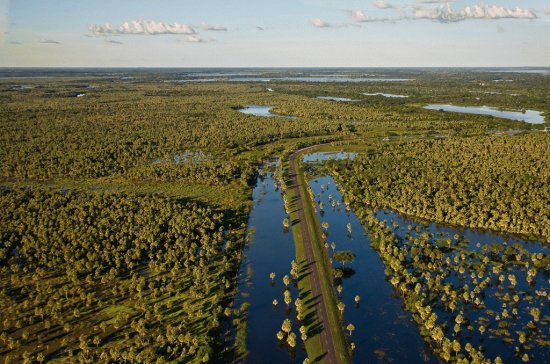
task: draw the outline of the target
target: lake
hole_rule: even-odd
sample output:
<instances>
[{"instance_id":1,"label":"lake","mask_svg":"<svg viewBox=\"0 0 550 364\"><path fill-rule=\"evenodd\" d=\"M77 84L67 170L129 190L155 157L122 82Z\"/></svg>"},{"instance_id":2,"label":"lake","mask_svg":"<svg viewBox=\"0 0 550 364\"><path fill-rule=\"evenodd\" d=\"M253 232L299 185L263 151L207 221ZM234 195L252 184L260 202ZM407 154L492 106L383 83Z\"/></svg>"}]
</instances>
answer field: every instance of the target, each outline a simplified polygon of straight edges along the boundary
<instances>
[{"instance_id":1,"label":"lake","mask_svg":"<svg viewBox=\"0 0 550 364\"><path fill-rule=\"evenodd\" d=\"M502 110L498 108L485 106L458 106L446 104L430 104L424 107L425 109L434 110L440 110L449 112L466 113L484 115L491 115L496 117L526 122L532 124L544 124L545 119L541 112L533 110L517 111L512 111Z\"/></svg>"},{"instance_id":2,"label":"lake","mask_svg":"<svg viewBox=\"0 0 550 364\"><path fill-rule=\"evenodd\" d=\"M310 76L296 77L291 76L287 77L232 77L210 78L195 78L173 79L165 80L162 82L171 83L188 83L219 82L261 82L284 81L306 82L321 83L326 83L330 82L339 83L349 83L372 82L401 82L414 81L414 79L404 78L375 78L353 77L314 77Z\"/></svg>"},{"instance_id":3,"label":"lake","mask_svg":"<svg viewBox=\"0 0 550 364\"><path fill-rule=\"evenodd\" d=\"M381 96L389 98L407 98L410 96L396 94L382 93L362 93L362 95L371 96Z\"/></svg>"},{"instance_id":4,"label":"lake","mask_svg":"<svg viewBox=\"0 0 550 364\"><path fill-rule=\"evenodd\" d=\"M360 100L355 100L348 98L339 97L325 96L318 96L315 98L319 99L332 101L343 102L353 102L358 101Z\"/></svg>"},{"instance_id":5,"label":"lake","mask_svg":"<svg viewBox=\"0 0 550 364\"><path fill-rule=\"evenodd\" d=\"M266 117L279 117L293 119L296 117L290 116L280 115L271 113L272 106L251 105L247 105L246 107L238 109L239 112L250 115Z\"/></svg>"}]
</instances>

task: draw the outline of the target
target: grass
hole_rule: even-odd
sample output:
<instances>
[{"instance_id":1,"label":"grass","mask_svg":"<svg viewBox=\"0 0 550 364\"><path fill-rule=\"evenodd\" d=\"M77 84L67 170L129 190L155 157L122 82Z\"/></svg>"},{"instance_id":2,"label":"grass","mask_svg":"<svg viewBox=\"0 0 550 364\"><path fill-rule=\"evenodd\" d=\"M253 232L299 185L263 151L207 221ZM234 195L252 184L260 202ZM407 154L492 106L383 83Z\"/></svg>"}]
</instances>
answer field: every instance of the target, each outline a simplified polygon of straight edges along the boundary
<instances>
[{"instance_id":1,"label":"grass","mask_svg":"<svg viewBox=\"0 0 550 364\"><path fill-rule=\"evenodd\" d=\"M309 298L309 292L311 292L311 282L308 275L301 276L305 266L306 257L303 245L301 242L302 240L299 222L295 224L292 224L292 231L295 242L296 254L297 261L299 265L299 273L301 277L298 281L298 289L300 293L300 297L305 303ZM310 360L318 357L322 355L320 338L318 334L310 335L309 336L305 343L307 353ZM305 304L304 317L315 317L315 312L314 307ZM294 202L290 207L290 221L298 221L298 216ZM294 201L295 197L294 189L287 189L286 193L289 201ZM313 330L313 323L311 323L306 326L309 333Z\"/></svg>"},{"instance_id":2,"label":"grass","mask_svg":"<svg viewBox=\"0 0 550 364\"><path fill-rule=\"evenodd\" d=\"M339 362L344 363L350 363L349 353L337 307L332 280L331 268L329 267L328 259L325 254L321 234L321 228L316 215L312 207L312 203L307 192L305 179L301 167L297 164L298 181L300 192L302 196L305 200L303 204L305 212L307 225L312 239L313 251L317 267L320 277L321 289L328 317L328 329L331 330L337 357ZM296 248L297 260L302 264L306 260L304 248L300 230L300 221L292 226ZM318 358L322 353L318 334L306 341L306 348L310 360ZM311 291L311 283L308 277L299 281L299 288L301 293ZM295 197L293 188L287 191L289 201L293 201ZM291 221L297 221L298 217L295 209L291 209Z\"/></svg>"}]
</instances>

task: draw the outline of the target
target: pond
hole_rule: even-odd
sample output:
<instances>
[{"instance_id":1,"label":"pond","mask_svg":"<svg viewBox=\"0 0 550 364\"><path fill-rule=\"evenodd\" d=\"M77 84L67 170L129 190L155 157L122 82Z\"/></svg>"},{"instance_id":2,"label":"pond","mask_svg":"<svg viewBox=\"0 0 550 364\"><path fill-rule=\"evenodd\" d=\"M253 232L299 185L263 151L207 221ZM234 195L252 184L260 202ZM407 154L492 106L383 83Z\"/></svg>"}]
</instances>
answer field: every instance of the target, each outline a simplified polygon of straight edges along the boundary
<instances>
[{"instance_id":1,"label":"pond","mask_svg":"<svg viewBox=\"0 0 550 364\"><path fill-rule=\"evenodd\" d=\"M318 96L315 98L325 100L341 102L353 102L358 101L360 100L355 100L348 98L337 97L327 96Z\"/></svg>"},{"instance_id":2,"label":"pond","mask_svg":"<svg viewBox=\"0 0 550 364\"><path fill-rule=\"evenodd\" d=\"M445 111L449 112L466 113L485 115L491 115L496 117L526 122L532 124L544 124L545 119L541 112L533 110L517 111L508 111L493 107L481 106L458 106L446 104L431 104L424 107L424 109Z\"/></svg>"},{"instance_id":3,"label":"pond","mask_svg":"<svg viewBox=\"0 0 550 364\"><path fill-rule=\"evenodd\" d=\"M291 262L296 259L295 247L292 233L284 230L282 222L286 215L283 206L282 195L270 171L264 177L259 176L256 185L253 190L253 207L248 221L249 230L253 231L250 240L245 248L239 276L238 294L235 307L238 308L244 301L249 303L247 318L248 328L246 336L248 355L244 362L255 363L302 363L306 356L305 350L299 339L295 349L291 350L287 345L279 342L276 336L285 318L290 318L293 322L293 330L297 333L296 313L292 304L292 310L288 311L284 302L284 285L282 281L283 277L288 274L291 268ZM293 300L298 297L298 291L291 283L289 286ZM275 278L272 284L270 276L271 272L275 272ZM278 306L273 305L274 298L278 300Z\"/></svg>"},{"instance_id":4,"label":"pond","mask_svg":"<svg viewBox=\"0 0 550 364\"><path fill-rule=\"evenodd\" d=\"M407 98L410 96L395 94L383 93L377 92L379 93L362 93L362 95L371 96L381 96L389 98Z\"/></svg>"},{"instance_id":5,"label":"pond","mask_svg":"<svg viewBox=\"0 0 550 364\"><path fill-rule=\"evenodd\" d=\"M246 107L238 109L239 112L250 115L266 117L279 117L291 119L293 119L296 117L290 116L280 115L271 113L272 106L251 105L247 105Z\"/></svg>"}]
</instances>

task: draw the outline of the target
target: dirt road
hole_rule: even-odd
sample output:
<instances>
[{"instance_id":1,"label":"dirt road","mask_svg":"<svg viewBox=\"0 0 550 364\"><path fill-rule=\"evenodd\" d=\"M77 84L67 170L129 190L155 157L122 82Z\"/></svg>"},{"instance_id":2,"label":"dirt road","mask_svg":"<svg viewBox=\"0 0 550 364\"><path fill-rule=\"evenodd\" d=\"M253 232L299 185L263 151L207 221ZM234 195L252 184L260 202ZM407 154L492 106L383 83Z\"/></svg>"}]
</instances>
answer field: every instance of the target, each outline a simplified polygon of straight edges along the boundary
<instances>
[{"instance_id":1,"label":"dirt road","mask_svg":"<svg viewBox=\"0 0 550 364\"><path fill-rule=\"evenodd\" d=\"M315 307L317 322L320 328L320 337L321 347L324 354L325 354L321 362L333 364L338 363L332 335L329 324L328 316L325 301L321 287L320 278L313 251L312 240L308 226L308 223L304 209L304 199L309 199L309 196L302 196L296 171L296 161L297 155L302 151L297 151L289 157L289 173L293 184L289 187L294 189L296 200L296 207L300 226L300 230L304 247L306 258L306 265L312 268L309 277L311 282L312 296L318 298L315 302Z\"/></svg>"}]
</instances>

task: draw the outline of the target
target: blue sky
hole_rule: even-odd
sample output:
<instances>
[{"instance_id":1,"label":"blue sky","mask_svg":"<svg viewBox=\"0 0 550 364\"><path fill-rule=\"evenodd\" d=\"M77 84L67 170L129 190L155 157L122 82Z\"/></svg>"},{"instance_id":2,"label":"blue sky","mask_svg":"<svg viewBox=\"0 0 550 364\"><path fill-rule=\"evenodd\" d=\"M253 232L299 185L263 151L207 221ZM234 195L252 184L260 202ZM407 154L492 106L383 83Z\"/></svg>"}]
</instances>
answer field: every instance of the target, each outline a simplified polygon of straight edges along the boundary
<instances>
[{"instance_id":1,"label":"blue sky","mask_svg":"<svg viewBox=\"0 0 550 364\"><path fill-rule=\"evenodd\" d=\"M286 67L297 66L340 67L422 66L550 66L550 0L471 0L256 0L10 0L0 0L0 66L155 67Z\"/></svg>"}]
</instances>

